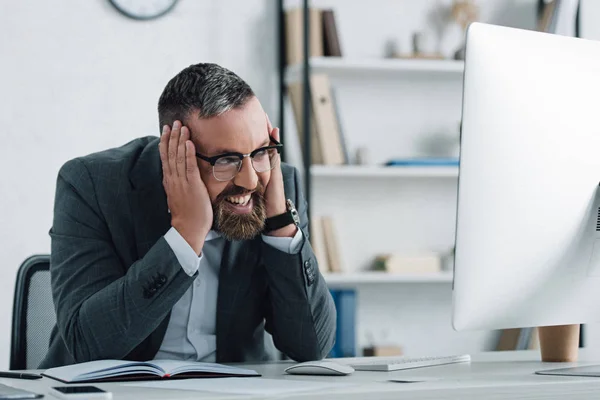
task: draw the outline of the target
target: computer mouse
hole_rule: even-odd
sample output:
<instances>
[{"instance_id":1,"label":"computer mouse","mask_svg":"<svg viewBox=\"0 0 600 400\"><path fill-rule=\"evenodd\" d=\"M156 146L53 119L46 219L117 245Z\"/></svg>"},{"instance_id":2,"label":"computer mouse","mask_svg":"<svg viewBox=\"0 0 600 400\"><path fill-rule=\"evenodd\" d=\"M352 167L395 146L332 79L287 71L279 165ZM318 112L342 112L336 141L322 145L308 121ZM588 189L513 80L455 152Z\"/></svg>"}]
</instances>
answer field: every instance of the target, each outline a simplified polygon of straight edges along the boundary
<instances>
[{"instance_id":1,"label":"computer mouse","mask_svg":"<svg viewBox=\"0 0 600 400\"><path fill-rule=\"evenodd\" d=\"M335 375L339 376L351 374L356 370L350 366L341 364L327 360L322 360L318 361L310 361L296 364L285 369L285 372L289 374L306 375Z\"/></svg>"}]
</instances>

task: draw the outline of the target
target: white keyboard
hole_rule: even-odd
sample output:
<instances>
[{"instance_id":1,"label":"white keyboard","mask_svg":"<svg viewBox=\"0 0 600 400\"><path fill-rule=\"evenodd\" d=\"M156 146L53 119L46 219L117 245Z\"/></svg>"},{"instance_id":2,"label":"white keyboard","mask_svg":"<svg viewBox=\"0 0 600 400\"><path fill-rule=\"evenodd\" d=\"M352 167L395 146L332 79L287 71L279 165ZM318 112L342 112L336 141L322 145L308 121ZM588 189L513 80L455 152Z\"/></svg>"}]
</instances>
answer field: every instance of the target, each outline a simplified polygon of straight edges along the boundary
<instances>
[{"instance_id":1,"label":"white keyboard","mask_svg":"<svg viewBox=\"0 0 600 400\"><path fill-rule=\"evenodd\" d=\"M390 371L435 366L449 364L470 362L470 355L455 355L451 356L439 356L415 358L413 357L375 357L353 358L341 358L333 361L339 362L351 366L358 371Z\"/></svg>"}]
</instances>

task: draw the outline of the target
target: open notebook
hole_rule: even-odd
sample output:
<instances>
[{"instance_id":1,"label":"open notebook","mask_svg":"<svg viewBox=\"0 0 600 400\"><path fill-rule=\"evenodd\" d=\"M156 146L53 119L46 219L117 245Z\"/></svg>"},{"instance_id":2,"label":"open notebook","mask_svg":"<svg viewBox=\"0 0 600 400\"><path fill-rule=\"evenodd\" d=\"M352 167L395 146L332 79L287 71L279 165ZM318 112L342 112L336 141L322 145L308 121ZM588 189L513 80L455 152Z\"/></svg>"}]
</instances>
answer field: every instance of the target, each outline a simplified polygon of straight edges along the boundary
<instances>
[{"instance_id":1,"label":"open notebook","mask_svg":"<svg viewBox=\"0 0 600 400\"><path fill-rule=\"evenodd\" d=\"M260 376L256 371L212 363L192 362L169 360L156 360L149 362L143 362L112 360L100 360L47 369L42 375L66 383L79 383L119 381L194 378L217 377L245 377Z\"/></svg>"}]
</instances>

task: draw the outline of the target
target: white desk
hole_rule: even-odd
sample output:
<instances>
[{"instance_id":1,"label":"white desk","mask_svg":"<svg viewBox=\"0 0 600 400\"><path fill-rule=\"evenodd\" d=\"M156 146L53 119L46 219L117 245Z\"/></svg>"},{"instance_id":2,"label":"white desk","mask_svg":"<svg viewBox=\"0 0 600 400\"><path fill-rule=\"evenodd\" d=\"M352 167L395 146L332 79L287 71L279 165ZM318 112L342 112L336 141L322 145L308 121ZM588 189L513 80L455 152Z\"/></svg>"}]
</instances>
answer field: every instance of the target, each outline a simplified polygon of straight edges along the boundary
<instances>
[{"instance_id":1,"label":"white desk","mask_svg":"<svg viewBox=\"0 0 600 400\"><path fill-rule=\"evenodd\" d=\"M112 392L114 399L220 399L261 398L312 399L316 398L339 399L396 399L400 398L423 399L594 399L600 397L600 378L589 378L534 375L534 371L578 365L600 364L600 357L582 352L580 356L580 362L576 364L540 363L539 352L527 351L523 352L504 352L484 353L472 356L472 362L467 364L458 364L392 372L356 372L352 375L341 377L307 376L284 375L283 371L291 362L278 362L259 365L245 363L246 367L254 369L263 375L261 379L338 382L345 386L318 392L307 392L275 396L218 394L209 392L138 388L112 383L96 385ZM47 393L48 387L61 383L47 378L35 381L8 379L0 379L2 383L46 394L46 399L56 399ZM389 378L427 377L434 380L415 383L400 383L388 382ZM235 385L235 378L221 378L227 380Z\"/></svg>"}]
</instances>

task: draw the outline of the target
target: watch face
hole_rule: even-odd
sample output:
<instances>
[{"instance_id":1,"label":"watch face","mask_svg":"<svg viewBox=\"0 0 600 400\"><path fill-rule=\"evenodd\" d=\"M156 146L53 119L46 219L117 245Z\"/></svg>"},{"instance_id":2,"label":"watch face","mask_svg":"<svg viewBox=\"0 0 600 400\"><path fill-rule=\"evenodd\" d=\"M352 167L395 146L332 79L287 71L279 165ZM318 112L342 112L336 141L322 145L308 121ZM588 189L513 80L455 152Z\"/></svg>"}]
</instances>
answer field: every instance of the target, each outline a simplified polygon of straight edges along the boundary
<instances>
[{"instance_id":1,"label":"watch face","mask_svg":"<svg viewBox=\"0 0 600 400\"><path fill-rule=\"evenodd\" d=\"M157 18L167 13L173 9L178 0L109 0L112 5L120 12L127 17L140 20L145 20Z\"/></svg>"}]
</instances>

